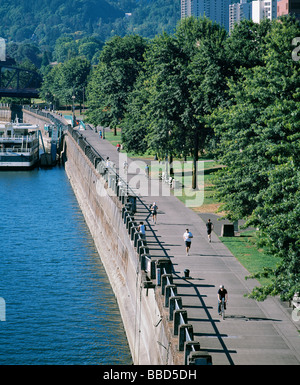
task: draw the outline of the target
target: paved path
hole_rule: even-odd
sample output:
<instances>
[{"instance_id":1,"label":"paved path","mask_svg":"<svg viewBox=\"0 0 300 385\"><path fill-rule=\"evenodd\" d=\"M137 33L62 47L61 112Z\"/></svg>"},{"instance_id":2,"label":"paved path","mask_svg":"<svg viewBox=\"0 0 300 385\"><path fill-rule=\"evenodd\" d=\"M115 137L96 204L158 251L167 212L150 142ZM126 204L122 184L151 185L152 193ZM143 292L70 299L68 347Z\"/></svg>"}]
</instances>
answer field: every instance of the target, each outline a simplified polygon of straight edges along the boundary
<instances>
[{"instance_id":1,"label":"paved path","mask_svg":"<svg viewBox=\"0 0 300 385\"><path fill-rule=\"evenodd\" d=\"M270 298L263 302L258 302L243 296L259 283L254 280L245 280L244 277L249 274L246 270L220 241L214 232L212 242L208 244L205 224L199 215L183 205L175 196L159 196L143 196L142 200L147 206L155 201L158 206L157 224L152 224L150 219L146 235L151 255L169 255L174 266L174 281L178 289L178 295L182 297L183 305L188 314L188 322L193 325L194 339L200 342L201 349L206 350L212 355L213 364L238 365L246 364L251 365L261 364L270 365L300 364L300 337L297 329L300 329L300 322L292 322L291 310L286 308L275 298ZM119 168L119 154L114 146L102 139L91 130L87 130L82 133L90 143L104 158L109 157ZM217 291L220 284L224 284L229 293L228 307L225 320L221 320L217 313ZM189 257L185 255L185 248L182 236L186 228L190 229L194 236ZM142 210L135 218L146 221L146 210ZM184 278L184 269L190 269L190 278ZM136 166L133 173L129 170L129 177L134 177L136 173ZM156 245L159 240L160 246Z\"/></svg>"}]
</instances>

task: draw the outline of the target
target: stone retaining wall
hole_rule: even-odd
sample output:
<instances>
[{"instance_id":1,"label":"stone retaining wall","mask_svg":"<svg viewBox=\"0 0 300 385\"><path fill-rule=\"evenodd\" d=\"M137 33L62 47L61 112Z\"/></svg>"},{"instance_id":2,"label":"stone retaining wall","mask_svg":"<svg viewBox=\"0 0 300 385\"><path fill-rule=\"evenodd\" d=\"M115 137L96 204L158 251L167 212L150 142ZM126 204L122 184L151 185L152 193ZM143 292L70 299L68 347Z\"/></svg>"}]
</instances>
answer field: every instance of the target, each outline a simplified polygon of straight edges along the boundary
<instances>
[{"instance_id":1,"label":"stone retaining wall","mask_svg":"<svg viewBox=\"0 0 300 385\"><path fill-rule=\"evenodd\" d=\"M157 300L158 294L154 287L147 288L144 283L147 279L141 267L139 256L133 242L130 238L122 214L122 203L109 187L107 181L96 170L93 163L88 160L84 152L69 133L65 137L65 169L87 223L117 299L118 304L126 332L134 364L182 364L182 354L176 350L170 340L171 336L169 323L160 321L167 318L162 313L161 301Z\"/></svg>"}]
</instances>

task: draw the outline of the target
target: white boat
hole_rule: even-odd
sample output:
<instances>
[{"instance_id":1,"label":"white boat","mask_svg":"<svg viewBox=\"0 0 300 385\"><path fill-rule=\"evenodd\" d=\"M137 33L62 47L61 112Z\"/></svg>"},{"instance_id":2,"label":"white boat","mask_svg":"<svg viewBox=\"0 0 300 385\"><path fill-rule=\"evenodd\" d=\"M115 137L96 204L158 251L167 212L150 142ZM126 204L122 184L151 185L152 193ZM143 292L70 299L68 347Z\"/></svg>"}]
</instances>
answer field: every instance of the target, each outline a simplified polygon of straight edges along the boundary
<instances>
[{"instance_id":1,"label":"white boat","mask_svg":"<svg viewBox=\"0 0 300 385\"><path fill-rule=\"evenodd\" d=\"M12 123L0 123L0 170L26 170L35 168L37 166L39 159L39 133L37 125L16 122Z\"/></svg>"}]
</instances>

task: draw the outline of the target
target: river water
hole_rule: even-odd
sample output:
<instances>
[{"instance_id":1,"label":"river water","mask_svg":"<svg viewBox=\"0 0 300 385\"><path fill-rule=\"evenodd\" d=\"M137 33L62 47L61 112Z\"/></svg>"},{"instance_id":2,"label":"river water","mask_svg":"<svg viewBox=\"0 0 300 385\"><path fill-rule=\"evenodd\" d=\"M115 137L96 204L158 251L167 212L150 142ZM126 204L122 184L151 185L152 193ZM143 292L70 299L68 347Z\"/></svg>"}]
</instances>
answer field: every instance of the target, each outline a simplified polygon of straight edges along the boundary
<instances>
[{"instance_id":1,"label":"river water","mask_svg":"<svg viewBox=\"0 0 300 385\"><path fill-rule=\"evenodd\" d=\"M118 307L106 274L85 221L65 172L63 168L58 167L48 170L36 170L28 172L0 172L0 191L1 195L0 216L0 299L5 306L0 307L0 364L48 365L98 365L131 364L132 360Z\"/></svg>"}]
</instances>

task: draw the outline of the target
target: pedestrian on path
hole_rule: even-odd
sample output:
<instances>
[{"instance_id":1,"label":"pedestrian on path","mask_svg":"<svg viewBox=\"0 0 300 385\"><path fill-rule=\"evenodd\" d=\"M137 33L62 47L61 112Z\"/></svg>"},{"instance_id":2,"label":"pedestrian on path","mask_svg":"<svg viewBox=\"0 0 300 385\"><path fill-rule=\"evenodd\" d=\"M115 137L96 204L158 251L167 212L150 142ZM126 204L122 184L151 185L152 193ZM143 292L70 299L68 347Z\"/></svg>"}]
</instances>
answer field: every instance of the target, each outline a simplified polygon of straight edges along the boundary
<instances>
[{"instance_id":1,"label":"pedestrian on path","mask_svg":"<svg viewBox=\"0 0 300 385\"><path fill-rule=\"evenodd\" d=\"M147 179L149 179L149 176L150 172L148 164L146 164L145 169L145 174Z\"/></svg>"},{"instance_id":2,"label":"pedestrian on path","mask_svg":"<svg viewBox=\"0 0 300 385\"><path fill-rule=\"evenodd\" d=\"M213 229L213 224L209 218L206 224L207 231L208 237L208 241L211 242L211 233Z\"/></svg>"},{"instance_id":3,"label":"pedestrian on path","mask_svg":"<svg viewBox=\"0 0 300 385\"><path fill-rule=\"evenodd\" d=\"M190 229L186 229L185 233L183 234L183 238L185 242L186 249L186 253L187 257L189 255L189 251L191 246L191 240L193 237L192 233L188 230Z\"/></svg>"},{"instance_id":4,"label":"pedestrian on path","mask_svg":"<svg viewBox=\"0 0 300 385\"><path fill-rule=\"evenodd\" d=\"M138 230L140 234L142 239L145 239L145 234L146 226L142 223L144 222L140 222L139 227L138 225Z\"/></svg>"},{"instance_id":5,"label":"pedestrian on path","mask_svg":"<svg viewBox=\"0 0 300 385\"><path fill-rule=\"evenodd\" d=\"M150 204L150 208L152 215L153 223L157 224L156 223L157 218L157 214L158 206L156 204L156 202L154 202L151 206Z\"/></svg>"}]
</instances>

